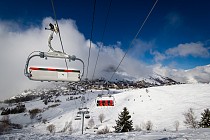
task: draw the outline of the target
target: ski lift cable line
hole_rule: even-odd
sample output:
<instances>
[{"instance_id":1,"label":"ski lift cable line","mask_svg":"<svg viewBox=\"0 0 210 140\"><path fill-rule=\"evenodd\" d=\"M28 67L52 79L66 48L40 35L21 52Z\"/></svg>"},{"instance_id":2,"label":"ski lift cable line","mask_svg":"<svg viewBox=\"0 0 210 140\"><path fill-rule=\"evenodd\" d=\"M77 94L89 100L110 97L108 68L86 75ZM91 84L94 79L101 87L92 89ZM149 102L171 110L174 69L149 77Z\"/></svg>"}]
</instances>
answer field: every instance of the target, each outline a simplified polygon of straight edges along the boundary
<instances>
[{"instance_id":1,"label":"ski lift cable line","mask_svg":"<svg viewBox=\"0 0 210 140\"><path fill-rule=\"evenodd\" d=\"M65 53L62 41L61 36L60 29L58 23L55 9L53 0L51 0L52 7L54 15L54 16L56 23L57 26L59 31L58 32L61 45L63 53ZM65 62L67 70L68 70L68 67L66 58L65 57Z\"/></svg>"},{"instance_id":2,"label":"ski lift cable line","mask_svg":"<svg viewBox=\"0 0 210 140\"><path fill-rule=\"evenodd\" d=\"M91 46L92 42L91 44L92 41L93 31L94 22L95 18L95 10L96 4L96 0L94 0L94 4L93 13L92 20L91 31L90 44L88 56L88 62L87 67L86 78L87 80L88 74L89 64L90 54Z\"/></svg>"},{"instance_id":3,"label":"ski lift cable line","mask_svg":"<svg viewBox=\"0 0 210 140\"><path fill-rule=\"evenodd\" d=\"M102 35L101 42L103 42L105 31L108 23L108 19L111 7L112 1L113 0L110 0L108 11L106 16L105 23ZM102 48L102 45L100 45L97 56L95 65L93 74L92 79L93 81L93 77L94 78L97 65L99 57L100 52Z\"/></svg>"},{"instance_id":4,"label":"ski lift cable line","mask_svg":"<svg viewBox=\"0 0 210 140\"><path fill-rule=\"evenodd\" d=\"M127 54L133 43L136 39L140 33L145 24L152 12L156 5L158 1L159 0L156 0L153 6L145 19L139 29L135 36L131 42L127 50L121 60L117 67L114 71L109 81L111 81L113 77L117 71L122 62Z\"/></svg>"}]
</instances>

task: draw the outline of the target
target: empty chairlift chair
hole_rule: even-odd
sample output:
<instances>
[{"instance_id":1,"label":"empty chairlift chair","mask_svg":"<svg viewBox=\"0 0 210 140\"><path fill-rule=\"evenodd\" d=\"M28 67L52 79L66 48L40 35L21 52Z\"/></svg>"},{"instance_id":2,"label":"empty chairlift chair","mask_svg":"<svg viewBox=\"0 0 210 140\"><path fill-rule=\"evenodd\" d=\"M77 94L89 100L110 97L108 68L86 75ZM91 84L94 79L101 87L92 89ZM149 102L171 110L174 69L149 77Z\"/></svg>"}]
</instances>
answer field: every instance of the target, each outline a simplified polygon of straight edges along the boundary
<instances>
[{"instance_id":1,"label":"empty chairlift chair","mask_svg":"<svg viewBox=\"0 0 210 140\"><path fill-rule=\"evenodd\" d=\"M77 115L75 119L76 120L81 120L81 116Z\"/></svg>"},{"instance_id":2,"label":"empty chairlift chair","mask_svg":"<svg viewBox=\"0 0 210 140\"><path fill-rule=\"evenodd\" d=\"M25 76L29 78L30 80L41 81L54 81L71 82L80 81L83 75L84 71L84 62L80 59L73 55L71 56L63 52L57 51L52 48L51 43L51 42L53 38L53 34L59 32L57 25L54 25L50 24L50 30L52 31L49 37L48 41L48 45L50 49L48 52L45 52L35 51L30 54L26 62L25 68L24 71ZM83 65L82 73L80 75L80 70L67 69L51 68L46 68L33 66L29 67L29 63L32 58L35 58L33 57L38 57L47 59L48 58L66 59L67 60L70 62L71 61L79 60Z\"/></svg>"},{"instance_id":3,"label":"empty chairlift chair","mask_svg":"<svg viewBox=\"0 0 210 140\"><path fill-rule=\"evenodd\" d=\"M90 118L90 115L85 115L85 118L88 119Z\"/></svg>"}]
</instances>

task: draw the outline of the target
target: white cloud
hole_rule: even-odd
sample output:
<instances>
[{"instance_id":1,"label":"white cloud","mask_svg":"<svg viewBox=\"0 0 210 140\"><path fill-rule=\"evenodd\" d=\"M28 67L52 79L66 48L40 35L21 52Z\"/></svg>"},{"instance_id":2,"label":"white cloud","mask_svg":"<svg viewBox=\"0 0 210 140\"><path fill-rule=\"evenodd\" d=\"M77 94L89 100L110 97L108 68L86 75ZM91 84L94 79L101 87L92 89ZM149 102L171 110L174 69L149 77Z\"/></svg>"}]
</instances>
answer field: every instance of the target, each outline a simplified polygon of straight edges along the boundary
<instances>
[{"instance_id":1,"label":"white cloud","mask_svg":"<svg viewBox=\"0 0 210 140\"><path fill-rule=\"evenodd\" d=\"M206 82L210 82L210 65L204 66L199 66L195 68L188 70L176 69L172 69L166 66L162 66L161 64L158 64L153 67L153 71L163 76L166 76L171 78L177 81L182 82L189 83Z\"/></svg>"},{"instance_id":2,"label":"white cloud","mask_svg":"<svg viewBox=\"0 0 210 140\"><path fill-rule=\"evenodd\" d=\"M166 56L163 54L157 51L152 51L151 49L150 54L154 55L154 58L155 62L160 62L166 59Z\"/></svg>"},{"instance_id":3,"label":"white cloud","mask_svg":"<svg viewBox=\"0 0 210 140\"><path fill-rule=\"evenodd\" d=\"M163 76L169 77L177 81L182 82L187 82L187 78L185 74L185 71L183 70L172 69L166 66L161 66L163 65L159 63L155 65L154 64L153 71Z\"/></svg>"},{"instance_id":4,"label":"white cloud","mask_svg":"<svg viewBox=\"0 0 210 140\"><path fill-rule=\"evenodd\" d=\"M199 42L197 43L191 43L179 44L177 47L168 49L167 51L166 49L166 54L169 56L178 56L185 57L190 55L196 57L209 57L210 55L208 49L204 47L205 46L201 43Z\"/></svg>"},{"instance_id":5,"label":"white cloud","mask_svg":"<svg viewBox=\"0 0 210 140\"><path fill-rule=\"evenodd\" d=\"M137 39L133 41L132 47L129 51L129 55L134 57L136 58L143 57L147 51L148 51L153 48L155 43L154 42L156 41L152 41L146 42L139 39Z\"/></svg>"},{"instance_id":6,"label":"white cloud","mask_svg":"<svg viewBox=\"0 0 210 140\"><path fill-rule=\"evenodd\" d=\"M150 54L154 56L154 61L160 63L158 62L162 62L164 60L169 59L173 57L186 57L191 56L195 57L208 58L210 57L209 48L204 47L204 44L200 42L194 43L193 42L191 43L180 44L176 47L167 49L164 53L161 53L155 50L154 51L152 50L151 49Z\"/></svg>"}]
</instances>

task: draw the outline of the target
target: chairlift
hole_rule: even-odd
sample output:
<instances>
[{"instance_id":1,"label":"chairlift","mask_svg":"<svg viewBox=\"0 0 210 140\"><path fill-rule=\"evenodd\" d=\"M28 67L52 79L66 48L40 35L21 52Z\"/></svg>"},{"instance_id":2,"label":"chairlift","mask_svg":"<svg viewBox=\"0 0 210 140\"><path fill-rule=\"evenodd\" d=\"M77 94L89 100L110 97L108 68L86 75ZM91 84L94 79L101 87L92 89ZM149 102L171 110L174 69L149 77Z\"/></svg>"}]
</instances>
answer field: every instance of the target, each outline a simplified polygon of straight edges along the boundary
<instances>
[{"instance_id":1,"label":"chairlift","mask_svg":"<svg viewBox=\"0 0 210 140\"><path fill-rule=\"evenodd\" d=\"M82 108L87 110L90 109L86 107Z\"/></svg>"},{"instance_id":2,"label":"chairlift","mask_svg":"<svg viewBox=\"0 0 210 140\"><path fill-rule=\"evenodd\" d=\"M77 120L81 120L81 118L82 117L78 116L74 119Z\"/></svg>"},{"instance_id":3,"label":"chairlift","mask_svg":"<svg viewBox=\"0 0 210 140\"><path fill-rule=\"evenodd\" d=\"M90 115L85 115L85 118L88 119L90 118Z\"/></svg>"},{"instance_id":4,"label":"chairlift","mask_svg":"<svg viewBox=\"0 0 210 140\"><path fill-rule=\"evenodd\" d=\"M24 71L25 76L29 78L30 80L41 81L46 81L51 82L49 81L54 81L59 82L57 81L68 82L73 82L80 81L84 73L84 62L80 59L73 55L72 56L67 54L66 53L54 50L51 45L51 42L53 38L53 34L59 32L58 26L56 24L54 25L50 23L50 29L47 29L52 31L50 35L48 40L48 44L49 48L50 48L48 52L45 52L35 51L30 54L26 62L25 68ZM33 57L38 57L47 59L48 58L67 59L69 62L77 60L81 62L82 62L83 66L82 72L80 75L80 70L66 69L51 68L47 68L32 66L29 67L29 63L32 58L35 58Z\"/></svg>"},{"instance_id":5,"label":"chairlift","mask_svg":"<svg viewBox=\"0 0 210 140\"><path fill-rule=\"evenodd\" d=\"M96 102L97 106L114 106L114 102L115 100L113 96L111 95L101 95L97 97Z\"/></svg>"},{"instance_id":6,"label":"chairlift","mask_svg":"<svg viewBox=\"0 0 210 140\"><path fill-rule=\"evenodd\" d=\"M86 114L88 114L91 113L87 110L83 112Z\"/></svg>"},{"instance_id":7,"label":"chairlift","mask_svg":"<svg viewBox=\"0 0 210 140\"><path fill-rule=\"evenodd\" d=\"M77 114L82 114L82 111L78 111Z\"/></svg>"}]
</instances>

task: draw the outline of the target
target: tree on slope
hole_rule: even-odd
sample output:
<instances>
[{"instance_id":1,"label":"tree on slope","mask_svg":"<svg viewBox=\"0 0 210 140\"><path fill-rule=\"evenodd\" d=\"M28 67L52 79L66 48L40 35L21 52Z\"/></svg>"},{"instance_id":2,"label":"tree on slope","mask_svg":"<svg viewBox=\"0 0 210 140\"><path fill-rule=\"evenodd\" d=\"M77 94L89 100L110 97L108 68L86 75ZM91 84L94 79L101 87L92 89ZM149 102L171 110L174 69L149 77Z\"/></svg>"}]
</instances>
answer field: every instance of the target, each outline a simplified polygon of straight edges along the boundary
<instances>
[{"instance_id":1,"label":"tree on slope","mask_svg":"<svg viewBox=\"0 0 210 140\"><path fill-rule=\"evenodd\" d=\"M99 115L99 121L102 123L105 118L105 115L103 113Z\"/></svg>"},{"instance_id":2,"label":"tree on slope","mask_svg":"<svg viewBox=\"0 0 210 140\"><path fill-rule=\"evenodd\" d=\"M9 118L9 115L5 115L1 118L0 123L0 135L4 133L5 132L9 131L10 129L11 122Z\"/></svg>"},{"instance_id":3,"label":"tree on slope","mask_svg":"<svg viewBox=\"0 0 210 140\"><path fill-rule=\"evenodd\" d=\"M195 115L195 114L192 108L189 108L189 110L183 114L185 118L184 122L187 127L192 128L197 128L198 126L198 121L196 120L197 118Z\"/></svg>"},{"instance_id":4,"label":"tree on slope","mask_svg":"<svg viewBox=\"0 0 210 140\"><path fill-rule=\"evenodd\" d=\"M131 119L131 115L129 115L129 112L126 107L124 107L122 112L119 114L118 119L117 121L116 119L116 126L113 128L115 128L115 132L125 132L132 131L133 129L133 124L132 120L129 119Z\"/></svg>"},{"instance_id":5,"label":"tree on slope","mask_svg":"<svg viewBox=\"0 0 210 140\"><path fill-rule=\"evenodd\" d=\"M205 109L203 113L201 113L201 120L199 124L200 127L205 128L210 128L210 110L209 109Z\"/></svg>"}]
</instances>

